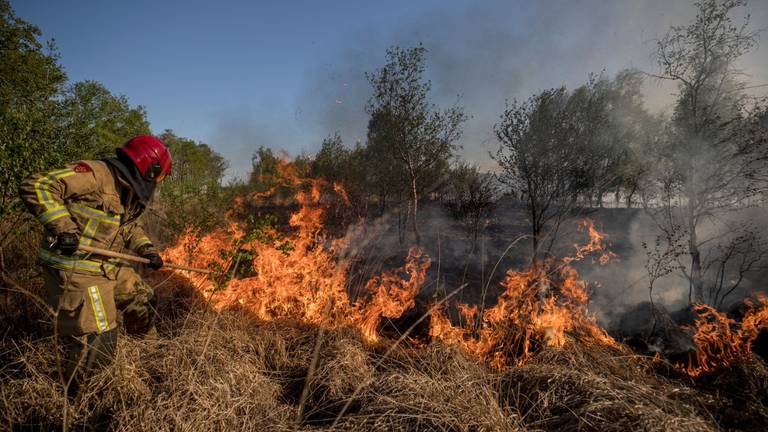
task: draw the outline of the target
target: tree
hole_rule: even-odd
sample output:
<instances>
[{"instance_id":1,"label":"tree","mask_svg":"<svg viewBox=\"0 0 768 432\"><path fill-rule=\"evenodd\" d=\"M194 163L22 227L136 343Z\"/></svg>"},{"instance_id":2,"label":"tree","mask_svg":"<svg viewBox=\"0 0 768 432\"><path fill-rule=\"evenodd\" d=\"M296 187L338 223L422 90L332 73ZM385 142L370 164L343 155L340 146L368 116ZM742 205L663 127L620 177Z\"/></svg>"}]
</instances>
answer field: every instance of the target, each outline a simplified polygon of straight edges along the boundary
<instances>
[{"instance_id":1,"label":"tree","mask_svg":"<svg viewBox=\"0 0 768 432\"><path fill-rule=\"evenodd\" d=\"M321 145L321 149L317 154L312 162L312 171L313 175L320 177L330 182L344 182L346 168L349 162L350 155L351 151L344 147L341 137L337 133L324 139Z\"/></svg>"},{"instance_id":2,"label":"tree","mask_svg":"<svg viewBox=\"0 0 768 432\"><path fill-rule=\"evenodd\" d=\"M590 79L590 82L575 93L592 99L591 111L584 111L586 118L582 121L592 130L587 135L591 152L597 159L590 174L596 206L603 207L604 194L614 190L618 204L622 191L625 196L626 207L631 207L633 198L640 184L640 180L646 169L645 155L648 147L657 136L659 128L659 119L649 114L645 107L642 93L643 75L639 70L626 69L618 72L612 80L603 77ZM579 104L575 104L575 109L579 110Z\"/></svg>"},{"instance_id":3,"label":"tree","mask_svg":"<svg viewBox=\"0 0 768 432\"><path fill-rule=\"evenodd\" d=\"M77 148L77 158L100 158L114 155L114 149L120 146L129 138L136 135L149 134L150 130L144 106L131 107L126 96L116 96L100 83L93 81L86 81L73 84L66 91L62 99L61 104L64 136L68 146Z\"/></svg>"},{"instance_id":4,"label":"tree","mask_svg":"<svg viewBox=\"0 0 768 432\"><path fill-rule=\"evenodd\" d=\"M16 197L19 182L31 173L48 168L51 164L64 163L66 153L59 139L60 128L56 121L58 108L56 98L60 93L67 78L59 63L59 57L55 46L51 41L44 46L38 39L42 33L39 28L17 17L7 0L0 0L0 219L19 212L20 206Z\"/></svg>"},{"instance_id":5,"label":"tree","mask_svg":"<svg viewBox=\"0 0 768 432\"><path fill-rule=\"evenodd\" d=\"M381 69L366 75L374 90L365 110L370 116L368 128L368 143L374 148L383 150L388 157L381 160L381 164L392 163L405 174L408 181L409 205L409 216L412 232L418 244L420 240L417 217L420 197L435 183L435 176L446 171L449 161L457 147L455 143L461 133L461 125L466 118L461 108L455 106L441 111L427 99L432 84L424 79L426 49L419 46L408 49L393 47L388 49L386 55L387 62Z\"/></svg>"},{"instance_id":6,"label":"tree","mask_svg":"<svg viewBox=\"0 0 768 432\"><path fill-rule=\"evenodd\" d=\"M19 182L30 174L78 159L99 158L114 154L114 150L132 135L150 133L144 107L130 107L125 96L114 96L101 84L91 81L66 86L66 75L59 63L59 56L54 42L41 43L38 39L42 33L39 28L18 18L6 0L0 0L0 219L21 209L16 196Z\"/></svg>"},{"instance_id":7,"label":"tree","mask_svg":"<svg viewBox=\"0 0 768 432\"><path fill-rule=\"evenodd\" d=\"M341 214L351 214L357 217L364 217L367 213L370 197L377 192L387 189L377 184L377 180L382 180L384 185L387 185L383 177L378 176L381 172L375 158L371 157L372 148L357 143L354 148L350 149L344 146L341 138L337 133L324 139L318 152L311 163L311 172L314 177L323 179L343 187L349 200L349 206L338 206L334 209L337 216Z\"/></svg>"},{"instance_id":8,"label":"tree","mask_svg":"<svg viewBox=\"0 0 768 432\"><path fill-rule=\"evenodd\" d=\"M660 70L657 77L675 82L678 88L677 101L664 145L660 146L652 190L646 193L646 204L664 234L669 237L677 230L681 230L686 241L689 264L681 267L689 283L689 301L701 303L708 300L705 290L708 264L705 255L710 256L719 248L718 239L733 236L736 225L726 223L724 214L740 208L755 192L753 180L759 176L765 165L754 161L765 161L765 141L751 139L744 134L750 130L749 102L744 93L746 85L734 62L755 46L757 33L749 30L747 17L740 26L733 23L730 14L745 3L740 0L704 0L696 3L697 15L689 25L673 27L657 44L656 57Z\"/></svg>"},{"instance_id":9,"label":"tree","mask_svg":"<svg viewBox=\"0 0 768 432\"><path fill-rule=\"evenodd\" d=\"M597 159L586 144L588 140L584 136L592 130L583 121L583 117L576 108L583 109L588 100L580 95L578 101L572 100L565 87L543 91L522 103L514 101L508 106L494 130L501 144L494 158L501 168L500 180L514 191L520 191L526 203L532 241L531 261L535 264L542 252L547 253L551 249L561 224L570 214L579 195L588 192L593 185L589 174L594 170L593 164ZM542 239L549 237L549 245L542 250Z\"/></svg>"}]
</instances>

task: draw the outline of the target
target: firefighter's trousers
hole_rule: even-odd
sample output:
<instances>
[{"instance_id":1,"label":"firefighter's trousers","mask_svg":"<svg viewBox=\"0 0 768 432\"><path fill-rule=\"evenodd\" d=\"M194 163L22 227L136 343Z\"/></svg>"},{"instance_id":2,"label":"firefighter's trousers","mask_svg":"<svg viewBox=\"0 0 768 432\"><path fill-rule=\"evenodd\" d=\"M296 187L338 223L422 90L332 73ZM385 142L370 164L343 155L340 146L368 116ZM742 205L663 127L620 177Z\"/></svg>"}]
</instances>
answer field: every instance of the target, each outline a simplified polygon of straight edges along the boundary
<instances>
[{"instance_id":1,"label":"firefighter's trousers","mask_svg":"<svg viewBox=\"0 0 768 432\"><path fill-rule=\"evenodd\" d=\"M102 367L111 364L117 349L118 324L121 320L127 333L147 337L155 337L155 299L154 292L131 267L121 267L108 275L96 273L86 274L43 266L44 287L48 303L56 313L53 330L58 337L63 361L61 366L63 383L69 385L70 393L76 392L83 379L91 376Z\"/></svg>"}]
</instances>

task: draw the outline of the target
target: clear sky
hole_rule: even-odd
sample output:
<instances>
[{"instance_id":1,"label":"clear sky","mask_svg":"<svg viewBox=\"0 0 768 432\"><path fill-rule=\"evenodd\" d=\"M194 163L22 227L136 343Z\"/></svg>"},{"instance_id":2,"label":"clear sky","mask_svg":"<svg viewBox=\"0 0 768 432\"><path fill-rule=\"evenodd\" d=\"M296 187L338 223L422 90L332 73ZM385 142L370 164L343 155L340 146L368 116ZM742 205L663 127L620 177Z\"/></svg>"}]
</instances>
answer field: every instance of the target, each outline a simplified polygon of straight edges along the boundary
<instances>
[{"instance_id":1,"label":"clear sky","mask_svg":"<svg viewBox=\"0 0 768 432\"><path fill-rule=\"evenodd\" d=\"M525 98L539 89L565 84L571 87L585 81L589 72L614 73L624 67L652 68L653 39L662 35L671 24L683 24L694 14L688 0L597 0L483 1L457 0L319 1L175 0L171 1L39 0L10 0L18 15L42 28L45 38L55 38L70 80L99 80L115 93L127 95L132 105L145 105L154 132L172 128L177 134L207 143L231 161L230 176L246 174L254 148L264 145L294 153L316 151L323 137L338 130L348 145L364 137L366 115L362 111L369 92L363 73L382 65L387 46L423 44L428 50L429 74L434 84L434 100L441 105L460 103L471 117L462 140L464 156L487 165L487 153L495 148L491 128L509 98ZM766 48L746 59L745 66L758 84L768 83ZM768 27L768 0L753 0L748 8L756 27ZM649 87L649 103L662 110L668 104L670 89L657 85Z\"/></svg>"}]
</instances>

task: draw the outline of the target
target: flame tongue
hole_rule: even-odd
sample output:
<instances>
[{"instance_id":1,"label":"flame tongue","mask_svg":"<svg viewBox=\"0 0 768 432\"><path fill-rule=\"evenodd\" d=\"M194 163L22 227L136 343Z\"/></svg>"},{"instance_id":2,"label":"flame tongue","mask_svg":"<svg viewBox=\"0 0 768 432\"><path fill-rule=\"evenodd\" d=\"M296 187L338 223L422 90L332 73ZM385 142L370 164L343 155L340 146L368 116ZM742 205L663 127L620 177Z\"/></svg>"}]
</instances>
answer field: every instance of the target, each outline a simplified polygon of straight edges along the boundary
<instances>
[{"instance_id":1,"label":"flame tongue","mask_svg":"<svg viewBox=\"0 0 768 432\"><path fill-rule=\"evenodd\" d=\"M576 270L561 262L557 268L555 261L543 262L524 272L510 271L502 284L504 291L500 296L496 305L484 312L480 327L476 330L472 328L477 319L477 309L463 304L459 307L468 325L454 327L442 309L432 317L431 335L435 339L460 346L467 351L489 362L493 366L500 369L525 362L538 349L544 346L561 347L565 345L569 337L577 338L586 343L597 343L617 347L617 343L598 326L595 317L587 312L588 298L586 292L587 284L580 280Z\"/></svg>"},{"instance_id":2,"label":"flame tongue","mask_svg":"<svg viewBox=\"0 0 768 432\"><path fill-rule=\"evenodd\" d=\"M292 320L329 327L354 326L370 341L377 341L379 323L384 318L397 318L414 306L416 298L425 282L431 261L419 248L411 248L403 268L383 272L365 284L366 295L353 303L348 296L347 277L351 262L338 256L345 245L340 239L328 244L323 233L323 219L328 208L327 195L335 192L344 203L349 201L341 185L330 185L323 180L299 179L295 169L283 167L278 170L282 178L279 183L301 188L295 197L301 208L290 217L290 225L296 230L288 239L292 245L290 249L275 247L275 242L250 240L239 225L233 224L226 230L214 232L201 238L189 232L165 254L179 261L189 258L195 266L217 265L221 268L232 268L234 259L223 252L236 248L251 254L252 276L229 281L223 289L217 290L207 279L198 279L200 289L215 308L241 307L264 320ZM431 316L430 334L433 339L458 346L499 368L523 362L542 346L562 347L570 336L616 346L587 311L587 285L569 264L595 252L607 254L600 234L591 222L582 222L590 235L590 244L576 248L576 256L560 261L541 262L525 271L509 271L502 285L503 290L496 305L483 311L476 306L457 305L465 325L453 325L444 310L439 310ZM266 192L251 195L250 199L260 202L278 191L276 187ZM268 232L261 237L276 238L278 233ZM242 199L240 205L248 204Z\"/></svg>"},{"instance_id":3,"label":"flame tongue","mask_svg":"<svg viewBox=\"0 0 768 432\"><path fill-rule=\"evenodd\" d=\"M388 272L373 278L366 285L366 291L372 294L371 300L358 303L358 308L360 312L360 326L363 333L369 340L375 340L379 337L377 331L379 322L382 317L391 318L397 318L415 305L415 298L418 294L426 279L426 275L431 263L431 259L418 248L410 248L405 266L399 270ZM407 279L400 276L402 272L407 275Z\"/></svg>"},{"instance_id":4,"label":"flame tongue","mask_svg":"<svg viewBox=\"0 0 768 432\"><path fill-rule=\"evenodd\" d=\"M724 314L707 305L694 305L693 309L698 317L695 323L693 339L696 349L690 360L688 366L683 370L694 378L720 369L729 367L736 362L750 356L752 344L762 329L768 328L768 298L761 294L754 301L746 300L748 309L739 325Z\"/></svg>"},{"instance_id":5,"label":"flame tongue","mask_svg":"<svg viewBox=\"0 0 768 432\"><path fill-rule=\"evenodd\" d=\"M589 254L600 253L599 263L604 264L614 255L606 250L603 236L590 220L583 220L579 226L589 232L590 242L584 246L576 246L575 255L558 261L552 260L538 262L527 271L509 271L502 285L504 291L499 297L496 305L486 310L479 319L477 309L464 305L458 306L468 325L455 327L447 317L444 310L440 310L432 318L431 336L435 339L460 346L467 351L489 362L493 366L500 369L524 362L543 346L561 347L565 345L569 337L577 338L586 343L598 343L618 348L618 344L597 324L596 318L587 311L588 304L587 283L581 280L578 273L570 264L583 259ZM479 328L475 329L477 319L481 320Z\"/></svg>"}]
</instances>

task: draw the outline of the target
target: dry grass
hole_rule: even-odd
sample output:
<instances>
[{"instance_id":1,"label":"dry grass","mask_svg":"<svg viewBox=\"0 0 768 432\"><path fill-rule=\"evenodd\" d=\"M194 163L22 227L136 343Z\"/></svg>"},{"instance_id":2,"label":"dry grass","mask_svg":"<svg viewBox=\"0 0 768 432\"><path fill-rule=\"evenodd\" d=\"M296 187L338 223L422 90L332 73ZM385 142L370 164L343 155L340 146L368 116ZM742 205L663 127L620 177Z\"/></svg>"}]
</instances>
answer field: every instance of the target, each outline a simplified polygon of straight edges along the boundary
<instances>
[{"instance_id":1,"label":"dry grass","mask_svg":"<svg viewBox=\"0 0 768 432\"><path fill-rule=\"evenodd\" d=\"M547 430L644 431L703 431L716 430L716 426L708 414L700 409L694 390L679 383L673 383L655 374L648 360L620 353L604 347L590 347L571 345L560 350L550 349L540 354L529 363L505 374L501 381L502 393L522 416L529 427Z\"/></svg>"},{"instance_id":2,"label":"dry grass","mask_svg":"<svg viewBox=\"0 0 768 432\"><path fill-rule=\"evenodd\" d=\"M363 430L395 431L652 430L699 431L726 429L757 430L768 420L768 373L759 359L698 383L682 378L663 376L653 362L615 350L571 344L560 350L545 350L524 366L504 373L493 372L455 349L439 345L399 347L383 358L388 345L368 346L352 328L330 332L291 323L262 323L238 311L218 313L194 308L187 313L162 311L161 338L153 343L122 336L116 364L93 379L78 399L68 402L58 382L53 342L49 339L5 338L1 343L3 364L0 374L0 430L61 430L65 420L71 430L166 431ZM347 403L349 407L332 430L331 425Z\"/></svg>"}]
</instances>

